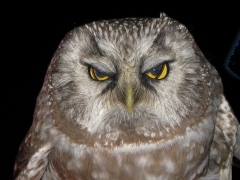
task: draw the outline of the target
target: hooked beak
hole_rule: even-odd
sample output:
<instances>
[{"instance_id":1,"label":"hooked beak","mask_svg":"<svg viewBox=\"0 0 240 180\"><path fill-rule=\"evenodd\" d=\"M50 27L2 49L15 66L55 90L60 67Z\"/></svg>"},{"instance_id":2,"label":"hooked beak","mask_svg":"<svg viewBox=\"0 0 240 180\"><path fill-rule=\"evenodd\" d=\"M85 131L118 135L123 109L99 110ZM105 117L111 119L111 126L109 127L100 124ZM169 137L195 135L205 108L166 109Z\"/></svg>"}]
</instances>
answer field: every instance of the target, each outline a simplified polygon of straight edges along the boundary
<instances>
[{"instance_id":1,"label":"hooked beak","mask_svg":"<svg viewBox=\"0 0 240 180\"><path fill-rule=\"evenodd\" d=\"M134 93L135 95L132 85L128 84L130 85L127 85L125 95L125 101L128 112L131 113L133 109L134 103Z\"/></svg>"}]
</instances>

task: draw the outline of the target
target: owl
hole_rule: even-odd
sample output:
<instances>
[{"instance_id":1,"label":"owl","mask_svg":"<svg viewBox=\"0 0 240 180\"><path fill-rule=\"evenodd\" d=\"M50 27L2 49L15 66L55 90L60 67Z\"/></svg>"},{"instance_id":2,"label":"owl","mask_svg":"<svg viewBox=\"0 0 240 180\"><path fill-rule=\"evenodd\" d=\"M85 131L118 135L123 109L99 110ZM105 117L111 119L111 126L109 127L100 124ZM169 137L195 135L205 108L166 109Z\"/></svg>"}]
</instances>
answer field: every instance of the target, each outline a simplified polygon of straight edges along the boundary
<instances>
[{"instance_id":1,"label":"owl","mask_svg":"<svg viewBox=\"0 0 240 180\"><path fill-rule=\"evenodd\" d=\"M74 29L67 34L60 44L53 57L46 74L43 86L37 100L33 123L19 149L14 168L14 179L21 180L29 179L34 180L58 180L62 179L81 180L205 180L231 180L231 166L233 155L240 159L240 133L239 124L224 95L221 80L216 70L207 60L184 25L162 13L159 18L133 18L106 20L99 21L87 24Z\"/></svg>"}]
</instances>

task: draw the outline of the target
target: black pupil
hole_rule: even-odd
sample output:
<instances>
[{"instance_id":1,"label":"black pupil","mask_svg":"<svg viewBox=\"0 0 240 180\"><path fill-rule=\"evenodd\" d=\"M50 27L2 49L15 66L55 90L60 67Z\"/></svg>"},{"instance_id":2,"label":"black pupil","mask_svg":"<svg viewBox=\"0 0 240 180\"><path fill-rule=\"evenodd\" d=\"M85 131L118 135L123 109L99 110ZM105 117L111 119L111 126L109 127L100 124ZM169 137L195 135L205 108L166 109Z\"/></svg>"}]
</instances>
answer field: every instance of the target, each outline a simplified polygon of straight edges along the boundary
<instances>
[{"instance_id":1,"label":"black pupil","mask_svg":"<svg viewBox=\"0 0 240 180\"><path fill-rule=\"evenodd\" d=\"M95 69L95 76L101 78L107 76L103 73L102 73L99 71Z\"/></svg>"},{"instance_id":2,"label":"black pupil","mask_svg":"<svg viewBox=\"0 0 240 180\"><path fill-rule=\"evenodd\" d=\"M151 73L152 74L156 76L159 75L161 68L161 66L157 66L159 67L154 68L150 71Z\"/></svg>"}]
</instances>

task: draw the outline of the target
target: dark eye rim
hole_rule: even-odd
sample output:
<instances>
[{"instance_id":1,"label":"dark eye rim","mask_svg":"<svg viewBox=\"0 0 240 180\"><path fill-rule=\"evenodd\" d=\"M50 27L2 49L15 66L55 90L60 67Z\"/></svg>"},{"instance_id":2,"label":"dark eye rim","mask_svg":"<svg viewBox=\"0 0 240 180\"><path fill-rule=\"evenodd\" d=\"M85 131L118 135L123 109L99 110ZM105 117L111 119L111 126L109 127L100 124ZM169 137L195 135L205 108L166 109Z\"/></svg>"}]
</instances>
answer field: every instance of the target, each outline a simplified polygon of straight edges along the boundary
<instances>
[{"instance_id":1,"label":"dark eye rim","mask_svg":"<svg viewBox=\"0 0 240 180\"><path fill-rule=\"evenodd\" d=\"M112 75L102 71L97 68L93 66L88 66L88 71L89 75L91 78L92 79L96 81L105 81L110 79L111 77L112 79ZM107 78L102 80L100 79L102 78L97 77L95 73L91 73L91 69L96 70L101 73L105 75L106 77L107 75Z\"/></svg>"},{"instance_id":2,"label":"dark eye rim","mask_svg":"<svg viewBox=\"0 0 240 180\"><path fill-rule=\"evenodd\" d=\"M147 70L143 73L143 75L152 80L157 80L158 81L164 79L168 76L170 70L169 66L169 62L163 62L159 64L154 67L151 68ZM152 70L152 69L157 68L160 66L162 66L165 65L167 66L167 70L166 74L163 78L159 79L157 79L161 76L163 69L161 69L160 73L154 78L152 78L150 77L146 74Z\"/></svg>"},{"instance_id":3,"label":"dark eye rim","mask_svg":"<svg viewBox=\"0 0 240 180\"><path fill-rule=\"evenodd\" d=\"M142 74L146 74L145 73L150 71L150 70L155 68L161 65L166 64L168 65L168 69L169 68L171 64L175 62L175 61L173 58L172 60L168 60L162 61L153 65L148 67L148 68L141 72ZM140 67L141 69L141 66Z\"/></svg>"}]
</instances>

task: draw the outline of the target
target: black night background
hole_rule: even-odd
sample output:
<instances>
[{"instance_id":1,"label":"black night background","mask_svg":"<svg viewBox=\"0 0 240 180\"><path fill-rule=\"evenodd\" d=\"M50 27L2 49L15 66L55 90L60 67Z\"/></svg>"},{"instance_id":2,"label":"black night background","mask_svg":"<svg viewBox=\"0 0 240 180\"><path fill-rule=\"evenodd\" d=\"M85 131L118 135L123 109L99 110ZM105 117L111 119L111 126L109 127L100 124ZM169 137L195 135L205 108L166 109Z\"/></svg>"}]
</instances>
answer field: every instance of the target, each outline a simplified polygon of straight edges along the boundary
<instances>
[{"instance_id":1,"label":"black night background","mask_svg":"<svg viewBox=\"0 0 240 180\"><path fill-rule=\"evenodd\" d=\"M1 65L3 75L1 81L1 89L3 92L1 127L1 175L0 179L12 179L13 168L16 155L21 142L24 138L31 125L37 96L41 89L46 71L52 57L60 42L67 33L74 28L84 24L99 20L132 17L159 17L160 12L164 12L169 16L179 21L187 27L195 39L196 42L210 63L215 66L221 77L223 82L225 95L238 119L240 119L240 62L238 40L240 36L240 12L237 4L233 5L227 5L223 4L223 8L209 8L197 6L187 7L182 8L177 4L162 5L159 3L148 5L143 4L143 8L136 8L112 1L113 8L108 7L103 4L99 5L92 5L95 3L85 5L80 2L76 4L62 4L61 7L55 5L51 7L47 4L10 4L5 7L6 12L1 15L1 27L3 31L1 35L1 49L4 54L1 58ZM233 179L236 180L240 178L240 168L233 167ZM229 67L226 67L227 63Z\"/></svg>"}]
</instances>

